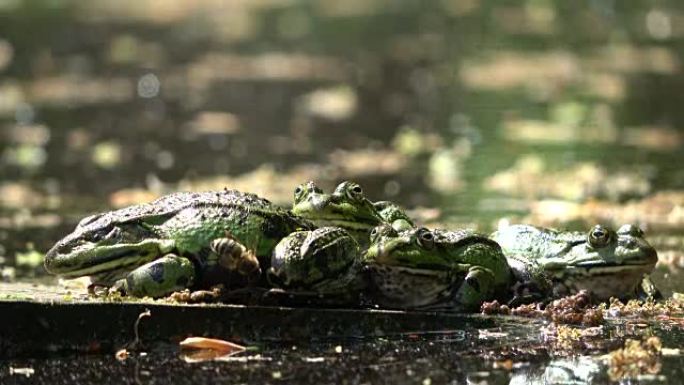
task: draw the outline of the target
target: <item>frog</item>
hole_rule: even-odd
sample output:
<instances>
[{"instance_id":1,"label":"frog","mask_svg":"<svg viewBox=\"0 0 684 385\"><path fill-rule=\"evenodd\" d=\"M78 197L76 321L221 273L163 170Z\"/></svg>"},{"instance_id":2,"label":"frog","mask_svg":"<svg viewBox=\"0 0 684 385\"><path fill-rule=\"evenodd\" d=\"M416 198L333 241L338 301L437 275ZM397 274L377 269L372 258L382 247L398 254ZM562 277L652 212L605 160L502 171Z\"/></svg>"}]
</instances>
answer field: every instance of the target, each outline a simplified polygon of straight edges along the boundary
<instances>
[{"instance_id":1,"label":"frog","mask_svg":"<svg viewBox=\"0 0 684 385\"><path fill-rule=\"evenodd\" d=\"M521 303L547 300L573 294L585 289L596 301L604 301L614 297L621 299L652 297L658 297L657 290L650 286L647 275L652 272L658 259L656 250L645 239L644 231L635 224L625 224L616 231L606 226L597 224L587 232L573 231L562 231L522 224L508 226L496 231L489 236L500 245L513 272L517 283L513 285L513 302ZM641 289L650 287L649 292Z\"/></svg>"},{"instance_id":2,"label":"frog","mask_svg":"<svg viewBox=\"0 0 684 385\"><path fill-rule=\"evenodd\" d=\"M276 247L272 256L271 265L267 271L267 279L272 286L299 294L312 294L320 296L336 296L340 298L347 298L351 301L357 299L366 286L366 281L363 275L364 267L359 244L347 231L339 227L322 227L312 230L305 230L293 232L282 240Z\"/></svg>"},{"instance_id":3,"label":"frog","mask_svg":"<svg viewBox=\"0 0 684 385\"><path fill-rule=\"evenodd\" d=\"M191 192L180 192L169 194L151 202L89 216L80 221L73 231L55 244L47 253L44 260L45 269L50 273L66 278L91 276L92 287L104 286L109 290L136 297L162 297L181 289L210 287L220 283L229 288L260 284L262 270L268 269L275 246L288 235L296 231L315 229L312 223L254 194L225 189L221 191Z\"/></svg>"},{"instance_id":4,"label":"frog","mask_svg":"<svg viewBox=\"0 0 684 385\"><path fill-rule=\"evenodd\" d=\"M429 229L421 227L398 231L388 224L383 224L371 230L371 244L363 256L369 276L369 294L373 301L382 307L417 310L471 311L479 309L482 303L502 295L507 291L512 279L512 274L500 246L485 235L469 230L459 230Z\"/></svg>"},{"instance_id":5,"label":"frog","mask_svg":"<svg viewBox=\"0 0 684 385\"><path fill-rule=\"evenodd\" d=\"M331 194L326 194L314 182L310 181L295 187L293 205L291 210L294 214L311 221L318 227L330 226L343 228L354 237L363 251L367 248L370 242L369 234L374 227L386 222L395 223L398 229L411 228L413 223L400 206L388 201L383 201L374 203L366 197L362 188L357 182L345 181L340 183Z\"/></svg>"}]
</instances>

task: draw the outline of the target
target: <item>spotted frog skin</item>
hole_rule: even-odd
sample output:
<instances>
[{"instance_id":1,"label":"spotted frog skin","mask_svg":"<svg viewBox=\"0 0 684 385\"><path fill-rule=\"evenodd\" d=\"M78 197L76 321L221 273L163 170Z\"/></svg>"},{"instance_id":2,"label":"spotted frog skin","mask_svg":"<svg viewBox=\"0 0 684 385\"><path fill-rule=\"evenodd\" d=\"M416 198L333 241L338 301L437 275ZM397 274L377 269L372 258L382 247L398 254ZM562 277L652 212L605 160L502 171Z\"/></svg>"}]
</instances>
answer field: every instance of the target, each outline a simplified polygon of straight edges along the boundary
<instances>
[{"instance_id":1,"label":"spotted frog skin","mask_svg":"<svg viewBox=\"0 0 684 385\"><path fill-rule=\"evenodd\" d=\"M374 290L373 297L380 306L393 308L408 309L477 310L483 301L490 300L507 291L512 276L500 247L487 237L468 230L429 230L425 228L411 229L399 232L386 224L375 228L372 232L371 244L364 257L368 265L372 289Z\"/></svg>"},{"instance_id":2,"label":"spotted frog skin","mask_svg":"<svg viewBox=\"0 0 684 385\"><path fill-rule=\"evenodd\" d=\"M44 264L48 272L67 278L90 276L93 284L111 287L127 295L160 297L183 288L199 288L221 283L229 287L241 286L259 279L261 268L268 268L272 252L280 240L295 231L314 229L311 223L286 211L255 195L232 190L196 193L181 192L168 195L152 202L94 215L83 219L71 233L58 242L46 254Z\"/></svg>"},{"instance_id":3,"label":"spotted frog skin","mask_svg":"<svg viewBox=\"0 0 684 385\"><path fill-rule=\"evenodd\" d=\"M362 274L363 266L359 245L353 237L343 229L338 227L323 227L314 230L294 232L282 240L277 246L273 254L271 265L267 272L268 281L274 286L294 292L305 292L323 295L341 295L358 298L366 283Z\"/></svg>"},{"instance_id":4,"label":"spotted frog skin","mask_svg":"<svg viewBox=\"0 0 684 385\"><path fill-rule=\"evenodd\" d=\"M374 203L367 199L360 185L349 181L344 181L338 185L331 194L327 194L312 182L305 183L296 188L294 194L293 213L311 221L318 227L332 226L342 228L355 238L363 250L369 245L369 233L374 227L387 222L397 226L397 229L405 229L413 227L413 223L398 205L385 201Z\"/></svg>"},{"instance_id":5,"label":"spotted frog skin","mask_svg":"<svg viewBox=\"0 0 684 385\"><path fill-rule=\"evenodd\" d=\"M597 300L606 300L611 297L626 298L635 296L644 276L652 271L657 261L657 251L645 240L643 231L636 225L627 224L614 231L598 224L587 232L578 232L560 231L525 225L513 225L492 233L491 238L500 245L519 283L525 284L532 283L533 294L541 298L551 298L575 293L581 290L588 290ZM534 293L534 289L542 291Z\"/></svg>"}]
</instances>

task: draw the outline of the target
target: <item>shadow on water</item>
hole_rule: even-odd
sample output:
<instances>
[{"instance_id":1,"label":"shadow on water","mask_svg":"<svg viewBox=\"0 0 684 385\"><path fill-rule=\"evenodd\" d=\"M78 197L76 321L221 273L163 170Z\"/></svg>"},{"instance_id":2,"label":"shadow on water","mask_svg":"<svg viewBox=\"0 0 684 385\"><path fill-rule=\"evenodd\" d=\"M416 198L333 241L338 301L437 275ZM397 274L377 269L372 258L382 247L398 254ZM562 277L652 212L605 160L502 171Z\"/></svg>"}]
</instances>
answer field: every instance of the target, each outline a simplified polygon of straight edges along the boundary
<instances>
[{"instance_id":1,"label":"shadow on water","mask_svg":"<svg viewBox=\"0 0 684 385\"><path fill-rule=\"evenodd\" d=\"M32 251L43 252L88 213L145 201L174 190L232 187L254 191L286 206L295 184L314 178L328 189L344 178L360 181L371 198L397 200L427 225L472 226L488 231L504 220L580 229L598 221L614 225L628 221L641 223L659 250L662 259L654 278L666 294L684 291L681 203L677 203L684 186L684 127L681 20L684 15L680 1L636 2L592 1L580 4L549 0L496 2L487 0L402 2L266 1L217 3L210 1L166 3L139 0L94 2L58 1L0 1L0 264L5 279L44 278L40 264L27 259ZM90 355L0 362L2 383L120 383L215 382L418 383L539 383L568 373L563 367L585 368L565 383L602 383L609 380L593 358L608 351L587 349L587 356L561 354L533 340L529 351L512 351L513 341L485 352L486 338L473 334L467 346L438 338L341 341L342 353L334 352L336 345L266 346L228 362L185 364L174 351L155 351L120 362L110 356ZM666 356L659 374L644 380L666 382L681 375L679 356ZM654 326L653 332L671 349L682 345L681 327ZM540 339L538 332L526 330L524 338ZM10 371L14 368L34 368L32 374ZM662 199L662 191L675 191Z\"/></svg>"}]
</instances>

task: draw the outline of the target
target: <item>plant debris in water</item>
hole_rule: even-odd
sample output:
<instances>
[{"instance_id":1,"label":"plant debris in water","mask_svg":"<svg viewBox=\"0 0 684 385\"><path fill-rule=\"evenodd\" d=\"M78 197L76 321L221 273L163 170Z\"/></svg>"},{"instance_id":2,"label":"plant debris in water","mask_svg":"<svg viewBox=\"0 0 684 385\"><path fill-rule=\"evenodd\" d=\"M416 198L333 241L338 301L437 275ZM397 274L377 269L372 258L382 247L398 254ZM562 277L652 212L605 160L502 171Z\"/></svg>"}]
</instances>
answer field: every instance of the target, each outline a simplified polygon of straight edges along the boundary
<instances>
[{"instance_id":1,"label":"plant debris in water","mask_svg":"<svg viewBox=\"0 0 684 385\"><path fill-rule=\"evenodd\" d=\"M497 301L487 302L481 306L481 313L490 315L494 314L511 315L533 318L543 318L551 321L557 324L569 324L589 326L597 326L602 324L604 319L601 306L592 306L589 294L585 290L576 294L555 300L545 306L541 303L536 303L523 305L513 308L501 304Z\"/></svg>"},{"instance_id":2,"label":"plant debris in water","mask_svg":"<svg viewBox=\"0 0 684 385\"><path fill-rule=\"evenodd\" d=\"M680 293L674 293L672 297L662 302L657 302L653 300L630 300L624 303L614 298L612 298L606 310L607 315L613 317L627 317L642 318L659 317L659 319L673 320L681 322L682 318L673 316L684 314L684 296Z\"/></svg>"},{"instance_id":3,"label":"plant debris in water","mask_svg":"<svg viewBox=\"0 0 684 385\"><path fill-rule=\"evenodd\" d=\"M625 340L624 347L611 352L604 357L609 365L608 373L612 381L617 381L625 379L634 378L644 374L656 374L660 372L661 367L660 358L662 354L662 343L658 337L650 337L643 341L631 340Z\"/></svg>"},{"instance_id":4,"label":"plant debris in water","mask_svg":"<svg viewBox=\"0 0 684 385\"><path fill-rule=\"evenodd\" d=\"M211 303L216 302L220 299L224 292L224 288L223 285L218 285L208 290L203 290L191 291L187 289L170 294L168 298L171 302L182 303Z\"/></svg>"},{"instance_id":5,"label":"plant debris in water","mask_svg":"<svg viewBox=\"0 0 684 385\"><path fill-rule=\"evenodd\" d=\"M543 339L553 343L552 349L557 353L572 354L579 350L585 350L600 347L603 341L603 326L585 328L581 328L564 325L553 325L542 329Z\"/></svg>"}]
</instances>

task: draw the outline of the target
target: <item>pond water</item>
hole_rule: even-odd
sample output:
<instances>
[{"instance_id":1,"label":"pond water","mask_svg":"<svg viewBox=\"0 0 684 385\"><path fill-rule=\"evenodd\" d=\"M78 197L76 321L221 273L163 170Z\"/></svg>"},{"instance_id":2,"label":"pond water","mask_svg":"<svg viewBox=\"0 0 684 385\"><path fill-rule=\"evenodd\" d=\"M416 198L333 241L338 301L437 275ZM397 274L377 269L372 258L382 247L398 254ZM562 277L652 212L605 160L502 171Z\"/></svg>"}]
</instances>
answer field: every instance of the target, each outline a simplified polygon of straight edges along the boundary
<instances>
[{"instance_id":1,"label":"pond water","mask_svg":"<svg viewBox=\"0 0 684 385\"><path fill-rule=\"evenodd\" d=\"M331 340L326 343L292 345L260 344L252 346L249 351L211 361L198 361L173 349L156 349L142 353L132 353L126 360L118 360L112 355L65 355L49 358L18 359L0 362L0 379L9 384L129 383L133 384L200 383L315 383L329 384L350 383L463 384L604 384L613 383L604 363L597 358L603 350L622 345L623 334L659 336L670 344L683 341L681 328L674 329L613 322L608 329L615 338L582 347L583 353L573 353L561 344L540 338L539 323L511 322L494 329L478 330L453 330L437 332L415 332L370 339L350 340ZM642 374L630 383L674 384L682 374L681 357L665 355L657 360L657 371Z\"/></svg>"},{"instance_id":2,"label":"pond water","mask_svg":"<svg viewBox=\"0 0 684 385\"><path fill-rule=\"evenodd\" d=\"M255 192L288 206L294 185L312 179L328 190L345 178L358 181L372 200L393 199L407 208L420 222L430 226L474 227L487 232L502 224L521 222L583 230L598 222L613 226L628 222L639 223L661 255L653 280L666 296L684 291L684 125L682 59L684 38L682 2L673 0L620 2L597 0L575 3L549 0L383 1L290 0L161 2L149 0L84 2L44 0L0 2L0 266L5 280L56 282L41 269L40 255L84 216L94 212L145 201L175 190L233 188ZM145 383L164 382L179 372L208 380L215 375L229 382L374 382L439 383L525 383L554 365L554 352L541 349L514 361L523 365L512 370L492 370L492 363L442 341L351 342L349 355L334 356L323 345L292 353L289 347L265 347L261 355L271 360L241 363L226 370L225 364L179 365L175 354L161 352L121 364L100 356L5 362L4 367L43 366L24 382L52 379L128 378L139 369ZM682 345L681 326L655 327L654 331L670 349ZM678 379L681 357L664 357L660 375ZM324 363L303 360L321 354ZM21 375L3 378L22 384Z\"/></svg>"}]
</instances>

